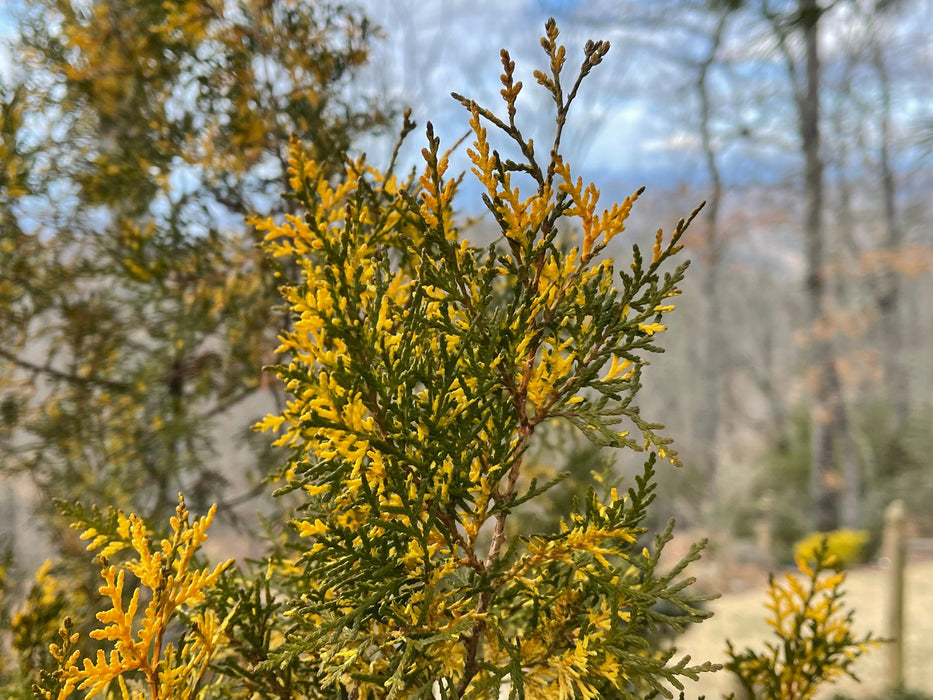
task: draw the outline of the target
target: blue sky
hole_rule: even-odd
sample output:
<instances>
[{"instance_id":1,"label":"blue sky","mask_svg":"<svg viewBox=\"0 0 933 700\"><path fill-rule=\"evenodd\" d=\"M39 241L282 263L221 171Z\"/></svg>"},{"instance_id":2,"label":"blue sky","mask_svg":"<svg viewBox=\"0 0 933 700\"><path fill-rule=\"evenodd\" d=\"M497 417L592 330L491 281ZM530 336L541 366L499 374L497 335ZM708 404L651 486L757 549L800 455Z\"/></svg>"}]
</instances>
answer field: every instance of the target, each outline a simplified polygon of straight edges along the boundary
<instances>
[{"instance_id":1,"label":"blue sky","mask_svg":"<svg viewBox=\"0 0 933 700\"><path fill-rule=\"evenodd\" d=\"M519 122L526 136L533 136L538 144L551 141L553 109L543 88L537 85L531 74L534 68L543 68L546 60L538 42L548 15L558 15L562 39L568 50L567 74L576 71L587 38L599 38L599 30L578 27L560 16L585 3L574 0L532 0L505 4L497 0L475 0L469 3L425 3L418 0L397 0L393 3L369 2L374 21L384 28L385 39L374 47L374 61L361 78L360 85L374 85L403 105L410 105L420 126L431 119L444 143L452 143L467 130L467 113L450 96L451 91L459 92L497 111L502 103L499 97L500 49L507 47L517 65L516 72L526 87L519 100ZM630 53L616 46L584 84L566 130L567 156L573 162L584 162L588 171L631 171L630 180L636 188L653 170L666 172L651 179L667 178L671 162L661 144L661 134L642 136L652 130L651 106L643 99L618 99L610 93L612 87L631 73ZM413 133L405 153L415 163L424 139ZM387 141L366 144L365 149L376 161L388 152ZM453 160L452 169L467 169L469 164L464 157Z\"/></svg>"},{"instance_id":2,"label":"blue sky","mask_svg":"<svg viewBox=\"0 0 933 700\"><path fill-rule=\"evenodd\" d=\"M695 109L686 86L682 100L677 98L676 83L689 86L690 76L663 65L651 52L659 47L691 51L690 38L667 27L644 33L625 25L629 17L616 9L625 3L601 4L592 0L472 0L468 2L409 0L362 0L376 24L382 26L385 38L374 47L373 62L358 80L361 88L391 97L399 106L411 105L420 127L430 118L446 144L453 143L467 128L466 112L448 95L453 89L492 107L498 106L499 48L508 47L526 87L519 105L527 133L546 140L551 119L546 97L529 73L543 63L543 54L537 43L548 15L558 16L562 40L568 47L568 70L579 60L586 38L609 38L614 45L603 64L588 77L568 126L566 144L571 162L584 163L587 171L624 182L674 187L682 183L696 184L705 180L695 122ZM789 148L735 144L721 153L732 180L783 176L794 164ZM391 134L363 144L376 162L386 157L393 139ZM15 0L0 0L0 36L12 36L15 30L9 14ZM415 162L424 138L415 133L406 154ZM0 76L7 72L12 61L7 49L0 47ZM573 22L575 12L591 12L589 23ZM777 126L792 137L793 122L784 114L784 126ZM757 70L777 57L765 53ZM779 76L771 89L782 90ZM748 37L740 34L735 41L745 42ZM455 167L468 167L463 158ZM824 45L832 46L831 35Z\"/></svg>"},{"instance_id":3,"label":"blue sky","mask_svg":"<svg viewBox=\"0 0 933 700\"><path fill-rule=\"evenodd\" d=\"M0 5L0 79L8 77L8 73L11 65L11 57L8 49L1 40L15 36L15 27L9 12L10 6L4 3Z\"/></svg>"},{"instance_id":4,"label":"blue sky","mask_svg":"<svg viewBox=\"0 0 933 700\"><path fill-rule=\"evenodd\" d=\"M419 125L432 120L445 142L452 143L466 130L466 112L448 95L453 89L492 107L498 106L499 49L509 47L526 87L520 104L525 110L525 128L532 134L540 132L539 140L548 137L550 106L529 72L542 65L543 55L537 43L548 15L567 16L589 4L584 0L529 0L506 3L496 0L426 3L421 0L363 1L386 36L374 49L374 61L360 82L393 98L400 105L412 105ZM690 168L680 168L693 143L688 135L669 133L654 116L652 104L642 95L620 98L607 95L609 87L615 89L632 74L632 51L619 41L599 68L588 78L568 127L566 143L571 154L595 171L634 171L633 179L667 179L679 168L679 177L692 178ZM561 39L568 45L568 68L579 60L585 39L598 36L600 29L580 28L561 20ZM10 13L14 0L0 0L0 36L13 37L15 30ZM389 153L391 136L364 145L375 159ZM0 75L8 75L12 59L6 47L0 47ZM415 156L420 150L420 140L413 135L409 149ZM618 34L615 27L606 27L608 34Z\"/></svg>"}]
</instances>

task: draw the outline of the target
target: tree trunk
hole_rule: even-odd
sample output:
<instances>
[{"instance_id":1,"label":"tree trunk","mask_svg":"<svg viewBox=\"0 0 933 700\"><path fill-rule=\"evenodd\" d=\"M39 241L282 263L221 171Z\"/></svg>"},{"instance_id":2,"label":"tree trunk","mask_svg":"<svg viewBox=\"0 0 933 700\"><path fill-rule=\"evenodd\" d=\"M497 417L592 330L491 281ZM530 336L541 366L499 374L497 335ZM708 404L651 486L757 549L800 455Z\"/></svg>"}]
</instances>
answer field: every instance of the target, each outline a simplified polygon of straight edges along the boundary
<instances>
[{"instance_id":1,"label":"tree trunk","mask_svg":"<svg viewBox=\"0 0 933 700\"><path fill-rule=\"evenodd\" d=\"M854 427L851 414L843 399L841 382L838 373L834 371L833 376L838 385L837 390L839 397L836 407L835 428L835 442L840 456L843 486L841 509L841 521L843 526L853 529L859 528L861 524L861 504L863 481L857 447L854 438ZM839 183L839 228L843 240L842 245L850 250L853 255L846 258L839 254L837 265L840 267L858 257L858 248L854 238L851 234L855 225L855 219L852 212L851 189L843 176ZM843 283L844 276L840 275L835 291L835 303L840 306L852 292L849 285ZM841 148L842 164L846 161L844 148Z\"/></svg>"},{"instance_id":2,"label":"tree trunk","mask_svg":"<svg viewBox=\"0 0 933 700\"><path fill-rule=\"evenodd\" d=\"M824 169L820 151L820 85L819 22L822 10L816 0L798 0L799 18L805 44L803 85L796 90L800 134L805 161L805 244L806 266L805 290L811 339L809 361L813 386L813 406L811 414L811 490L816 528L822 531L837 529L839 521L839 478L836 472L834 435L838 417L839 385L833 362L832 339L825 322L829 311L824 266L824 230L823 219Z\"/></svg>"},{"instance_id":3,"label":"tree trunk","mask_svg":"<svg viewBox=\"0 0 933 700\"><path fill-rule=\"evenodd\" d=\"M840 520L844 527L855 529L861 526L861 505L863 482L858 452L854 437L853 415L844 399L842 383L839 373L835 371L831 374L839 399L835 402L834 429L834 441L842 477L841 509ZM850 164L848 142L845 133L845 120L850 107L842 103L831 113L831 123L836 130L839 141L835 148L836 164L839 172L836 185L838 191L837 218L834 239L834 269L842 271L849 265L858 265L861 250L854 233L857 224L852 207L852 189L845 173ZM846 275L840 272L835 275L830 296L836 308L845 310L849 299L858 298L858 289ZM853 92L852 64L850 62L838 88L844 93Z\"/></svg>"},{"instance_id":4,"label":"tree trunk","mask_svg":"<svg viewBox=\"0 0 933 700\"><path fill-rule=\"evenodd\" d=\"M721 418L721 387L724 349L716 329L722 327L721 308L719 302L719 277L723 248L719 223L723 187L715 149L712 142L711 111L708 76L719 49L728 16L725 12L718 20L711 39L709 52L700 65L695 86L700 102L700 132L710 184L710 190L705 209L706 269L702 283L705 308L704 327L706 331L701 393L702 405L698 414L700 465L707 491L709 503L714 504L719 496L717 480L719 463L718 446L718 435Z\"/></svg>"},{"instance_id":5,"label":"tree trunk","mask_svg":"<svg viewBox=\"0 0 933 700\"><path fill-rule=\"evenodd\" d=\"M900 319L901 296L896 261L902 250L904 242L903 229L899 226L896 208L896 183L891 165L890 146L891 141L890 128L891 106L890 80L879 41L874 44L873 62L881 88L881 107L879 158L885 227L884 249L886 254L886 262L877 296L877 303L881 315L882 349L886 388L890 405L894 410L898 427L903 428L908 420L910 402L908 377L903 357L903 342Z\"/></svg>"}]
</instances>

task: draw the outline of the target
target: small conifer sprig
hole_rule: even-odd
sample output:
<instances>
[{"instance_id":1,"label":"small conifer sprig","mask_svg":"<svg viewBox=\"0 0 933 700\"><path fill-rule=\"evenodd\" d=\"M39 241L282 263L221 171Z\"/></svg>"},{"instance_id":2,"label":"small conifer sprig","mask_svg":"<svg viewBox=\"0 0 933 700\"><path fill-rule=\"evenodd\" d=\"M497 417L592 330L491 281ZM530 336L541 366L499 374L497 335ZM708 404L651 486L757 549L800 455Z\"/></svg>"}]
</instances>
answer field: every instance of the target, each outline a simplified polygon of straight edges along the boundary
<instances>
[{"instance_id":1,"label":"small conifer sprig","mask_svg":"<svg viewBox=\"0 0 933 700\"><path fill-rule=\"evenodd\" d=\"M681 221L669 238L658 232L649 259L635 245L629 269L618 272L604 249L621 232L636 196L598 212L599 190L575 177L560 153L561 132L581 81L609 50L606 42L588 42L580 70L569 92L560 83L567 53L551 20L542 43L551 72L536 74L556 106L555 139L544 162L518 128L516 100L522 88L508 53L502 52L505 119L457 94L469 113L474 142L468 152L502 239L485 249L469 243L458 228L453 208L460 178L447 178L449 158L428 124L423 173L401 180L356 159L336 183L293 142L290 163L291 185L305 215L257 222L271 253L297 266L303 281L282 287L295 324L281 334L282 363L275 368L292 396L285 409L256 426L280 432L277 442L293 450L282 475L286 490L302 490L306 501L294 522L296 556L278 566L302 571L288 606L294 628L264 666L290 668L299 660L315 669L323 685L355 698L494 698L508 684L514 697L640 697L712 668L647 648L644 630L664 621L651 608L663 599L684 610L686 622L703 619L681 569L699 555L699 546L668 576L655 570L664 536L652 552L636 544L653 490L655 456L679 463L660 427L643 419L634 401L647 355L661 350L655 343L687 265L668 269L688 222ZM568 420L599 445L651 451L643 475L625 496L589 497L580 512L567 515L561 532L508 541L506 523L517 507L548 489L521 479L527 451L540 425ZM518 144L523 161L502 160L484 126L491 125ZM563 223L581 229L581 246L558 240Z\"/></svg>"},{"instance_id":2,"label":"small conifer sprig","mask_svg":"<svg viewBox=\"0 0 933 700\"><path fill-rule=\"evenodd\" d=\"M10 634L9 643L16 656L19 675L24 682L23 687L28 688L38 672L55 662L48 649L50 640L57 638L57 631L64 612L70 608L80 596L66 586L61 577L56 575L55 566L51 560L46 560L35 573L35 578L19 608L5 621L5 613L0 613L0 625L7 623ZM0 688L6 675L0 672Z\"/></svg>"},{"instance_id":3,"label":"small conifer sprig","mask_svg":"<svg viewBox=\"0 0 933 700\"><path fill-rule=\"evenodd\" d=\"M846 675L858 680L851 669L856 659L885 640L868 633L859 637L852 630L854 611L845 607L843 586L847 574L835 570L837 563L830 553L825 539L812 554L813 562L798 556L797 565L802 575L786 574L782 583L771 576L766 607L771 613L767 619L779 641L766 643L766 652L757 652L749 648L737 653L730 641L726 650L730 658L725 667L735 673L751 698L780 698L784 700L810 700L824 683L831 683Z\"/></svg>"},{"instance_id":4,"label":"small conifer sprig","mask_svg":"<svg viewBox=\"0 0 933 700\"><path fill-rule=\"evenodd\" d=\"M83 658L70 620L66 619L60 631L62 644L53 644L50 651L59 664L58 671L44 679L44 687L36 689L41 698L64 700L78 689L87 697L102 693L116 697L158 700L199 698L199 684L211 660L223 641L228 618L220 621L214 612L199 605L232 560L211 567L199 567L195 557L217 510L213 506L205 516L192 520L180 494L175 516L171 519L169 536L155 540L140 517L114 511L105 519L95 510L93 520L75 523L90 551L99 550L111 556L130 549L134 554L117 565L101 554L97 557L104 583L98 590L111 606L96 616L101 625L90 633L91 638L109 644L110 651L98 650L95 658ZM170 641L172 624L187 631L176 642ZM114 533L102 533L96 525L115 524ZM138 583L127 597L128 573ZM179 617L185 617L185 625L178 625ZM139 608L144 605L142 616L138 618Z\"/></svg>"}]
</instances>

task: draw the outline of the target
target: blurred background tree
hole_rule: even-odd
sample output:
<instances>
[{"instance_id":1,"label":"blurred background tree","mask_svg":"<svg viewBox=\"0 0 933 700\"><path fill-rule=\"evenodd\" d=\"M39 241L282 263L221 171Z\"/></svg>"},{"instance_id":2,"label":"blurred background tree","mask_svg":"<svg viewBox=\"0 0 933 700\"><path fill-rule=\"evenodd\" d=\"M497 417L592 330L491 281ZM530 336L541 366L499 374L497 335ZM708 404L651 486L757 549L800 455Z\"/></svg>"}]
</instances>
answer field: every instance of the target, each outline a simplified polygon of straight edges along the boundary
<instances>
[{"instance_id":1,"label":"blurred background tree","mask_svg":"<svg viewBox=\"0 0 933 700\"><path fill-rule=\"evenodd\" d=\"M0 147L5 165L0 177L0 444L2 475L24 475L40 492L41 523L53 534L61 526L51 501L54 497L118 507L163 521L172 511L179 490L201 511L213 500L231 506L257 492L267 464L266 440L248 441L248 426L280 398L275 383L262 379L261 367L270 361L284 317L273 317L278 283L244 217L288 212L286 152L290 136L299 137L314 159L334 169L359 134L381 128L389 116L385 105L351 86L377 33L363 12L345 4L291 0L93 0L30 0L17 6L14 68L0 99ZM57 534L51 541L64 557L79 545L73 537ZM234 509L221 507L229 523Z\"/></svg>"},{"instance_id":2,"label":"blurred background tree","mask_svg":"<svg viewBox=\"0 0 933 700\"><path fill-rule=\"evenodd\" d=\"M804 530L878 526L884 497L913 497L894 473L925 489L907 460L892 457L916 448L916 433L929 432L931 317L927 310L933 264L927 134L931 103L922 97L933 73L923 27L933 7L926 1L683 0L610 3L597 0L576 5L571 13L582 27L613 27L610 35L626 54L622 63L639 67L619 81L612 93L621 112L636 94L651 106L641 128L658 135L640 168L668 181L647 205L670 211L699 196L709 201L704 231L692 238L695 278L705 293L689 298L686 325L670 336L668 350L680 357L679 371L665 373L668 389L657 400L680 407L669 422L697 479L688 491L671 486L670 509L698 524L728 528L736 500L771 524L772 535L787 534L789 522ZM808 415L806 430L799 427L800 414ZM724 308L724 299L743 299Z\"/></svg>"}]
</instances>

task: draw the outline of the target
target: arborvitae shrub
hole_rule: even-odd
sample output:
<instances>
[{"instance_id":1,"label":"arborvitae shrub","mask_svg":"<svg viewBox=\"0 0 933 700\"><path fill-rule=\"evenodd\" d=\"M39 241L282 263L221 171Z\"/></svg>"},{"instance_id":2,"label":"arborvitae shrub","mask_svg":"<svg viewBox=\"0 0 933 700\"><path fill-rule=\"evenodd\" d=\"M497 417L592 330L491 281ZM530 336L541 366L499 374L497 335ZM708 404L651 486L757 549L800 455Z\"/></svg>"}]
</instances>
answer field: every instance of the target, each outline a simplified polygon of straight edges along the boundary
<instances>
[{"instance_id":1,"label":"arborvitae shrub","mask_svg":"<svg viewBox=\"0 0 933 700\"><path fill-rule=\"evenodd\" d=\"M779 580L772 576L769 582L767 609L770 613L766 618L777 640L765 643L765 650L760 652L749 648L737 653L731 642L726 642L729 660L725 667L736 675L749 698L757 700L810 700L824 684L831 683L845 675L858 680L852 668L858 657L883 641L871 634L855 635L852 628L854 612L845 606L843 585L847 574L833 569L834 559L824 540L812 552L812 562L798 557L797 564L801 574L787 573Z\"/></svg>"},{"instance_id":2,"label":"arborvitae shrub","mask_svg":"<svg viewBox=\"0 0 933 700\"><path fill-rule=\"evenodd\" d=\"M258 223L273 254L302 270L303 282L282 288L296 323L281 335L283 361L275 370L293 397L285 411L262 421L293 454L282 474L287 490L304 491L305 501L293 523L299 544L294 555L279 564L299 571L302 587L289 602L293 629L273 656L274 664L304 658L321 669L324 683L354 695L493 697L507 684L517 696L556 693L563 697L638 697L706 669L648 644L648 633L661 624L683 625L704 618L681 571L699 555L699 545L669 573L656 570L669 527L650 550L636 544L653 495L657 457L678 463L669 441L635 404L642 370L655 345L686 266L671 267L686 221L667 237L659 231L647 256L635 245L630 262L620 268L603 251L624 229L627 216L638 194L600 211L596 186L576 177L561 154L561 132L581 82L609 50L604 42L588 42L578 73L566 84L566 52L551 21L542 43L550 65L533 75L554 101L555 140L542 150L522 134L516 102L522 88L508 53L502 51L503 116L455 94L468 113L474 141L467 151L487 206L502 235L485 249L464 238L453 209L460 177L447 177L448 157L428 124L423 173L402 178L357 160L335 184L294 144L291 166L292 186L304 215ZM514 509L554 486L525 478L526 456L544 425L569 422L598 445L647 452L644 472L626 494L590 492L564 519L559 533L507 532ZM503 159L492 142L498 136L510 142L520 159ZM657 604L664 601L686 614L666 615Z\"/></svg>"},{"instance_id":3,"label":"arborvitae shrub","mask_svg":"<svg viewBox=\"0 0 933 700\"><path fill-rule=\"evenodd\" d=\"M195 558L217 509L213 506L207 515L193 521L181 496L170 524L170 532L164 537L154 537L141 518L116 511L84 513L81 538L88 541L87 550L99 552L96 559L104 582L99 591L108 604L97 616L100 625L88 635L110 647L91 656L81 651L80 637L70 618L65 618L60 631L60 641L49 648L59 668L41 674L34 690L35 697L63 700L76 691L83 691L86 697L105 692L114 697L185 698L198 696L199 687L215 655L227 645L226 628L230 618L220 620L213 608L203 605L207 591L216 585L223 571L233 563L229 560L214 567L203 565Z\"/></svg>"}]
</instances>

